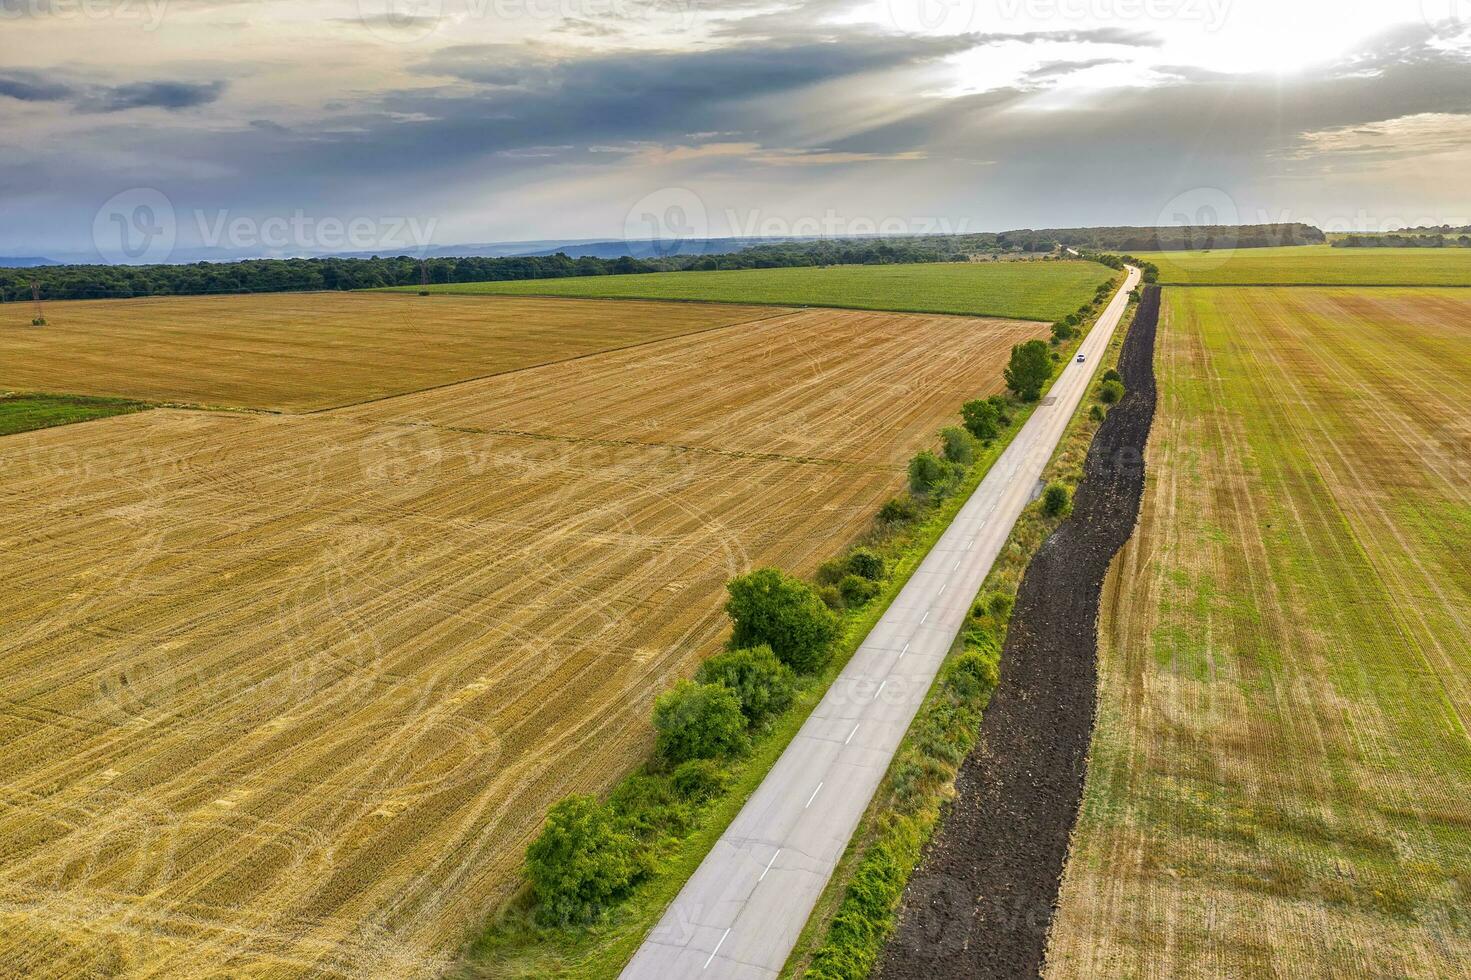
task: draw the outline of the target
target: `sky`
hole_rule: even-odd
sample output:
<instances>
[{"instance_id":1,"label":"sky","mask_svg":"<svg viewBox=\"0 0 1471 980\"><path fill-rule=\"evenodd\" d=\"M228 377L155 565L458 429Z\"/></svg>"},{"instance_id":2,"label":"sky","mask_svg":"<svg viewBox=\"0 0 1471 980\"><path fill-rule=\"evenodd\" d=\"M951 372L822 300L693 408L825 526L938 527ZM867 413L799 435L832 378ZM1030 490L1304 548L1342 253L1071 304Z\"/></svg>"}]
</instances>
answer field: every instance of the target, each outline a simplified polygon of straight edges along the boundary
<instances>
[{"instance_id":1,"label":"sky","mask_svg":"<svg viewBox=\"0 0 1471 980\"><path fill-rule=\"evenodd\" d=\"M1305 221L1336 231L1471 220L1471 0L540 0L0 0L0 255L152 262L208 254L396 253L429 244L565 239L956 232L1087 225Z\"/></svg>"}]
</instances>

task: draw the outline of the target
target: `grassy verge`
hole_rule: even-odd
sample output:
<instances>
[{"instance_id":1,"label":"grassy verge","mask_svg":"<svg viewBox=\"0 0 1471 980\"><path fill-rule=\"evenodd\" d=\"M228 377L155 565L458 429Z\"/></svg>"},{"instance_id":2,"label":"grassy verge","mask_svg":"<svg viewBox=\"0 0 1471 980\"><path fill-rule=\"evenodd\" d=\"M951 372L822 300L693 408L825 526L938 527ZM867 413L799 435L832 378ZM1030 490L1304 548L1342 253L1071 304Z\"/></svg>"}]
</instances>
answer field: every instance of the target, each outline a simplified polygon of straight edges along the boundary
<instances>
[{"instance_id":1,"label":"grassy verge","mask_svg":"<svg viewBox=\"0 0 1471 980\"><path fill-rule=\"evenodd\" d=\"M903 890L954 791L954 776L979 737L981 716L995 683L972 684L969 670L955 669L974 656L989 658L999 656L1017 588L1030 558L1065 515L1048 516L1040 499L1023 512L981 588L971 614L839 864L783 970L783 977L860 978L868 975L893 928ZM1126 330L1119 329L1096 368L1094 382L1075 413L1043 475L1045 480L1075 489L1081 479L1088 448L1105 411L1098 399L1098 376L1116 365Z\"/></svg>"},{"instance_id":2,"label":"grassy verge","mask_svg":"<svg viewBox=\"0 0 1471 980\"><path fill-rule=\"evenodd\" d=\"M869 530L851 545L878 551L888 569L877 597L845 614L834 654L821 671L801 680L792 707L754 734L751 751L725 764L723 789L699 805L669 799L668 776L651 763L622 780L609 799L623 810L634 810L632 824L654 824L648 839L651 870L629 895L611 908L595 924L548 926L537 922L534 897L527 887L469 943L458 975L470 977L543 977L602 978L616 975L769 771L871 629L1035 408L1033 404L1012 406L1012 421L989 447L984 447L945 497L912 500L917 510L910 518L896 521L877 517ZM1055 371L1067 362L1081 340L1081 334L1060 349Z\"/></svg>"},{"instance_id":3,"label":"grassy verge","mask_svg":"<svg viewBox=\"0 0 1471 980\"><path fill-rule=\"evenodd\" d=\"M0 394L0 436L140 411L150 408L150 404L124 399L69 395L37 394Z\"/></svg>"}]
</instances>

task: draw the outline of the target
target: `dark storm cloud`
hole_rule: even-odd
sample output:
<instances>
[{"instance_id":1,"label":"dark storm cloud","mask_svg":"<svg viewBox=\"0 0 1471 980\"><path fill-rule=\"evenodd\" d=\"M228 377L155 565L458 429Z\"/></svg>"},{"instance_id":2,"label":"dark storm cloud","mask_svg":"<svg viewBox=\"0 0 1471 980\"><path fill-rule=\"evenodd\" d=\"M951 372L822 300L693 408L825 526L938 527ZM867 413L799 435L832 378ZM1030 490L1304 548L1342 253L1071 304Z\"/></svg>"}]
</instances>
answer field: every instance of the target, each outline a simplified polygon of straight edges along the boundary
<instances>
[{"instance_id":1,"label":"dark storm cloud","mask_svg":"<svg viewBox=\"0 0 1471 980\"><path fill-rule=\"evenodd\" d=\"M145 82L114 85L78 84L44 80L32 73L9 73L0 76L0 96L26 102L65 102L82 111L110 113L140 108L184 109L206 104L218 99L224 88L224 83Z\"/></svg>"},{"instance_id":2,"label":"dark storm cloud","mask_svg":"<svg viewBox=\"0 0 1471 980\"><path fill-rule=\"evenodd\" d=\"M0 75L0 96L6 97L24 102L47 102L67 100L74 92L69 86L47 81L31 73L10 73L5 75Z\"/></svg>"},{"instance_id":3,"label":"dark storm cloud","mask_svg":"<svg viewBox=\"0 0 1471 980\"><path fill-rule=\"evenodd\" d=\"M459 45L428 54L410 66L414 84L385 92L330 91L326 117L268 122L260 105L232 121L225 106L212 111L207 132L186 112L172 112L137 127L107 116L55 143L22 144L0 132L0 143L33 165L9 169L13 200L63 187L91 205L124 187L155 183L177 199L214 207L313 207L327 191L366 210L389 207L406 214L430 195L464 189L511 212L522 206L516 189L535 179L545 208L560 180L592 182L607 174L627 179L634 160L661 158L660 180L731 178L758 207L764 194L827 203L838 173L869 197L895 201L922 195L940 208L985 216L976 227L1152 221L1180 185L1234 187L1355 165L1354 154L1303 154L1311 133L1370 125L1421 113L1471 114L1471 61L1454 46L1438 45L1425 27L1389 32L1338 63L1298 75L1229 75L1189 68L1155 68L1155 84L1053 101L1041 112L1031 106L1060 76L1129 57L1104 47L1097 58L1044 61L1005 87L956 97L929 94L894 100L895 81L916 92L944 87L910 85L953 55L995 45L1092 44L1149 49L1156 40L1140 32L1108 30L908 37L853 30L807 44L755 41L688 52L568 49L531 45ZM128 90L138 83L85 84L12 71L0 73L0 104L26 102L30 112L145 105L181 109L220 98L219 82L180 92ZM819 162L764 185L740 150L699 153L711 143L752 146L780 156L822 149ZM158 176L120 176L91 161L105 152L124 160L157 161ZM868 98L884 111L861 114Z\"/></svg>"},{"instance_id":4,"label":"dark storm cloud","mask_svg":"<svg viewBox=\"0 0 1471 980\"><path fill-rule=\"evenodd\" d=\"M137 108L159 108L173 110L189 108L207 104L218 99L224 88L223 82L202 83L154 82L121 85L104 91L89 102L101 112L116 112Z\"/></svg>"}]
</instances>

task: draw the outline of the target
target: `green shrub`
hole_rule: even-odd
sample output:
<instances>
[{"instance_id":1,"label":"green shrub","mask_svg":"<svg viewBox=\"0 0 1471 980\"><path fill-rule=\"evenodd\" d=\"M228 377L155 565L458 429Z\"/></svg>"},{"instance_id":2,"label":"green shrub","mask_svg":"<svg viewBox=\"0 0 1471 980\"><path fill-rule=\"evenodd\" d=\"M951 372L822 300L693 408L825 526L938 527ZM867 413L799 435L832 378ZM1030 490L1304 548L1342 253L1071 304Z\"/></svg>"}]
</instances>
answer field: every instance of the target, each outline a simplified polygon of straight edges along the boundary
<instances>
[{"instance_id":1,"label":"green shrub","mask_svg":"<svg viewBox=\"0 0 1471 980\"><path fill-rule=\"evenodd\" d=\"M684 799L697 803L706 801L720 793L725 787L728 781L727 773L714 761L709 759L694 759L681 764L674 769L670 778L670 783L676 792Z\"/></svg>"},{"instance_id":2,"label":"green shrub","mask_svg":"<svg viewBox=\"0 0 1471 980\"><path fill-rule=\"evenodd\" d=\"M880 585L876 582L855 574L849 574L839 583L838 589L847 608L858 608L872 600L880 592Z\"/></svg>"},{"instance_id":3,"label":"green shrub","mask_svg":"<svg viewBox=\"0 0 1471 980\"><path fill-rule=\"evenodd\" d=\"M652 841L671 834L680 835L688 830L692 816L688 803L666 776L646 773L637 773L622 779L607 801L607 810L616 816L619 826L642 841Z\"/></svg>"},{"instance_id":4,"label":"green shrub","mask_svg":"<svg viewBox=\"0 0 1471 980\"><path fill-rule=\"evenodd\" d=\"M909 487L913 493L927 493L942 483L948 475L948 470L943 461L931 451L924 450L911 459L908 469Z\"/></svg>"},{"instance_id":5,"label":"green shrub","mask_svg":"<svg viewBox=\"0 0 1471 980\"><path fill-rule=\"evenodd\" d=\"M966 429L951 426L942 430L941 435L944 456L947 461L955 465L967 467L975 461L976 440Z\"/></svg>"},{"instance_id":6,"label":"green shrub","mask_svg":"<svg viewBox=\"0 0 1471 980\"><path fill-rule=\"evenodd\" d=\"M897 524L908 523L918 518L918 509L911 500L904 498L890 498L880 509L877 516L879 521L886 524Z\"/></svg>"},{"instance_id":7,"label":"green shrub","mask_svg":"<svg viewBox=\"0 0 1471 980\"><path fill-rule=\"evenodd\" d=\"M987 401L995 411L998 424L1002 427L1008 427L1013 423L1012 405L1003 394L988 396Z\"/></svg>"},{"instance_id":8,"label":"green shrub","mask_svg":"<svg viewBox=\"0 0 1471 980\"><path fill-rule=\"evenodd\" d=\"M801 673L812 673L825 663L840 629L839 619L812 587L775 569L768 568L757 570L729 582L726 610L733 622L733 631L729 646L734 649L768 645L781 662Z\"/></svg>"},{"instance_id":9,"label":"green shrub","mask_svg":"<svg viewBox=\"0 0 1471 980\"><path fill-rule=\"evenodd\" d=\"M1051 328L1052 339L1054 344L1059 344L1073 337L1075 333L1075 329L1066 322L1060 321L1053 324Z\"/></svg>"},{"instance_id":10,"label":"green shrub","mask_svg":"<svg viewBox=\"0 0 1471 980\"><path fill-rule=\"evenodd\" d=\"M743 752L749 745L746 721L738 694L721 684L703 684L685 680L658 697L654 703L653 722L656 732L656 752L664 761L677 764L692 759L709 759Z\"/></svg>"},{"instance_id":11,"label":"green shrub","mask_svg":"<svg viewBox=\"0 0 1471 980\"><path fill-rule=\"evenodd\" d=\"M769 647L764 645L752 648L729 650L715 655L704 662L696 673L695 680L705 684L722 684L738 696L742 712L751 726L758 725L767 718L783 711L793 702L794 684L790 669L779 661Z\"/></svg>"},{"instance_id":12,"label":"green shrub","mask_svg":"<svg viewBox=\"0 0 1471 980\"><path fill-rule=\"evenodd\" d=\"M819 566L814 576L817 582L822 585L836 585L849 571L848 562L843 558L833 558L825 561Z\"/></svg>"},{"instance_id":13,"label":"green shrub","mask_svg":"<svg viewBox=\"0 0 1471 980\"><path fill-rule=\"evenodd\" d=\"M868 548L856 548L848 556L846 564L847 569L852 573L874 581L882 580L886 571L885 561L879 554Z\"/></svg>"},{"instance_id":14,"label":"green shrub","mask_svg":"<svg viewBox=\"0 0 1471 980\"><path fill-rule=\"evenodd\" d=\"M831 610L839 612L845 608L841 593L835 585L825 585L818 588L818 595L825 605Z\"/></svg>"},{"instance_id":15,"label":"green shrub","mask_svg":"<svg viewBox=\"0 0 1471 980\"><path fill-rule=\"evenodd\" d=\"M960 697L967 700L989 695L1000 682L999 656L991 651L967 649L954 657L948 669L946 684Z\"/></svg>"},{"instance_id":16,"label":"green shrub","mask_svg":"<svg viewBox=\"0 0 1471 980\"><path fill-rule=\"evenodd\" d=\"M966 402L962 407L961 414L967 431L977 439L988 443L998 436L1001 423L998 410L992 401L979 399Z\"/></svg>"},{"instance_id":17,"label":"green shrub","mask_svg":"<svg viewBox=\"0 0 1471 980\"><path fill-rule=\"evenodd\" d=\"M1036 401L1040 396L1042 386L1051 378L1053 369L1052 357L1046 343L1040 340L1032 340L1013 346L1010 361L1004 371L1004 377L1008 388L1024 401Z\"/></svg>"},{"instance_id":18,"label":"green shrub","mask_svg":"<svg viewBox=\"0 0 1471 980\"><path fill-rule=\"evenodd\" d=\"M599 918L606 909L625 894L647 869L633 837L619 830L609 811L590 796L571 796L552 806L542 831L527 849L527 870L537 902L537 917L547 924L585 923Z\"/></svg>"},{"instance_id":19,"label":"green shrub","mask_svg":"<svg viewBox=\"0 0 1471 980\"><path fill-rule=\"evenodd\" d=\"M987 596L985 602L987 614L998 620L1008 618L1014 606L1015 598L1012 594L1002 591L994 591Z\"/></svg>"},{"instance_id":20,"label":"green shrub","mask_svg":"<svg viewBox=\"0 0 1471 980\"><path fill-rule=\"evenodd\" d=\"M1071 507L1071 495L1069 489L1063 484L1054 482L1047 486L1043 495L1043 513L1050 517L1057 517L1067 514Z\"/></svg>"},{"instance_id":21,"label":"green shrub","mask_svg":"<svg viewBox=\"0 0 1471 980\"><path fill-rule=\"evenodd\" d=\"M1095 422L1099 422L1103 421L1105 417L1105 413L1100 405L1095 404L1091 406L1089 413L1089 418Z\"/></svg>"},{"instance_id":22,"label":"green shrub","mask_svg":"<svg viewBox=\"0 0 1471 980\"><path fill-rule=\"evenodd\" d=\"M1099 386L1098 399L1105 404L1114 404L1122 398L1125 392L1124 386L1119 381L1105 381Z\"/></svg>"},{"instance_id":23,"label":"green shrub","mask_svg":"<svg viewBox=\"0 0 1471 980\"><path fill-rule=\"evenodd\" d=\"M1108 368L1103 374L1101 380L1104 381L1116 381L1122 384L1122 378L1119 372L1113 368Z\"/></svg>"}]
</instances>

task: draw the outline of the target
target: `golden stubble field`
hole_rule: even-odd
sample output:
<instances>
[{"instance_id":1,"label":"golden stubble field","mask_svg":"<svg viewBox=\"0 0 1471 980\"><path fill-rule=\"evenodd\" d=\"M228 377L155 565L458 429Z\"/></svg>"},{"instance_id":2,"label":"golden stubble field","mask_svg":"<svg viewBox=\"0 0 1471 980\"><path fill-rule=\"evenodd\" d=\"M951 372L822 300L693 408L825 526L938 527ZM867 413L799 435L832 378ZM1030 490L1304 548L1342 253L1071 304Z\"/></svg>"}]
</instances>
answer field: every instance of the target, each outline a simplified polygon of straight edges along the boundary
<instances>
[{"instance_id":1,"label":"golden stubble field","mask_svg":"<svg viewBox=\"0 0 1471 980\"><path fill-rule=\"evenodd\" d=\"M1168 289L1157 354L1162 396L1148 455L1149 482L1138 532L1114 563L1101 612L1099 712L1085 797L1050 946L1049 977L1222 977L1226 976L1465 977L1471 967L1471 617L1471 290Z\"/></svg>"},{"instance_id":2,"label":"golden stubble field","mask_svg":"<svg viewBox=\"0 0 1471 980\"><path fill-rule=\"evenodd\" d=\"M343 410L291 416L164 409L0 439L0 537L8 562L0 598L0 671L6 677L0 774L0 964L25 974L424 976L445 966L465 933L512 891L524 847L549 804L569 792L603 790L647 752L652 697L714 650L726 628L719 606L727 577L768 562L804 572L838 551L902 482L904 458L972 395L996 390L1008 347L1041 332L1041 324L944 317L809 311Z\"/></svg>"},{"instance_id":3,"label":"golden stubble field","mask_svg":"<svg viewBox=\"0 0 1471 980\"><path fill-rule=\"evenodd\" d=\"M783 314L781 309L732 305L570 301L352 292L316 292L52 302L45 305L47 327L33 329L29 304L0 306L0 388L128 397L144 401L296 412L349 404Z\"/></svg>"}]
</instances>

